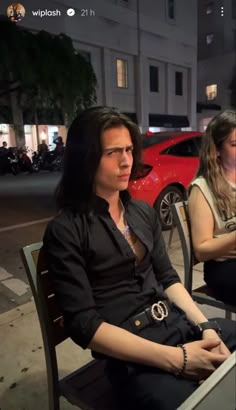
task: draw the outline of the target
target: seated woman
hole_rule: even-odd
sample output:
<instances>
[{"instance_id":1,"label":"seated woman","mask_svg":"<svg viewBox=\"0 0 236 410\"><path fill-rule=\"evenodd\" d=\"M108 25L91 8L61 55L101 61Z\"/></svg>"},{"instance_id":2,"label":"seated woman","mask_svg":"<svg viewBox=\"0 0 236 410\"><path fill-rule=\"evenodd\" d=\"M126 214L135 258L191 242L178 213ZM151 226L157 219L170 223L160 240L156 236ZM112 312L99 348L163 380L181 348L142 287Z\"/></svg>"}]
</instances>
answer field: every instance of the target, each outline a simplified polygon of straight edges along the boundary
<instances>
[{"instance_id":1,"label":"seated woman","mask_svg":"<svg viewBox=\"0 0 236 410\"><path fill-rule=\"evenodd\" d=\"M60 212L48 225L44 239L44 249L59 305L62 311L67 334L79 345L108 358L107 371L113 387L116 399L122 409L134 410L175 410L198 387L199 381L207 378L230 354L229 350L235 349L236 341L234 323L220 318L221 336L217 322L208 321L195 304L183 286L167 255L157 215L154 209L144 202L131 199L127 190L129 179L134 177L140 166L141 144L139 128L115 108L95 107L80 113L69 128L65 153L65 163L57 194Z\"/></svg>"},{"instance_id":2,"label":"seated woman","mask_svg":"<svg viewBox=\"0 0 236 410\"><path fill-rule=\"evenodd\" d=\"M191 223L192 239L196 258L200 261L204 261L204 279L207 284L214 292L217 298L225 302L236 306L236 112L230 111L226 111L217 115L208 125L203 140L200 155L200 163L196 178L192 183L190 188L189 205L189 211Z\"/></svg>"}]
</instances>

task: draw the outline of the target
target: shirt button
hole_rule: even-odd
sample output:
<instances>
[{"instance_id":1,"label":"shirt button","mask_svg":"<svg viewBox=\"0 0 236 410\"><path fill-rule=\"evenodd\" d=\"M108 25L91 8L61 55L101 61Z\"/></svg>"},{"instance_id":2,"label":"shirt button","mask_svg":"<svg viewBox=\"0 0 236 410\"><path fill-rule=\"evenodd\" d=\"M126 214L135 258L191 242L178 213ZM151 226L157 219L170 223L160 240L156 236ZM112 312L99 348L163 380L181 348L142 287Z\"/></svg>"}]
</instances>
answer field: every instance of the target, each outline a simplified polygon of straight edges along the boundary
<instances>
[{"instance_id":1,"label":"shirt button","mask_svg":"<svg viewBox=\"0 0 236 410\"><path fill-rule=\"evenodd\" d=\"M132 252L131 251L127 251L126 255L129 256L133 255L132 254Z\"/></svg>"},{"instance_id":2,"label":"shirt button","mask_svg":"<svg viewBox=\"0 0 236 410\"><path fill-rule=\"evenodd\" d=\"M116 227L112 227L112 231L116 231Z\"/></svg>"}]
</instances>

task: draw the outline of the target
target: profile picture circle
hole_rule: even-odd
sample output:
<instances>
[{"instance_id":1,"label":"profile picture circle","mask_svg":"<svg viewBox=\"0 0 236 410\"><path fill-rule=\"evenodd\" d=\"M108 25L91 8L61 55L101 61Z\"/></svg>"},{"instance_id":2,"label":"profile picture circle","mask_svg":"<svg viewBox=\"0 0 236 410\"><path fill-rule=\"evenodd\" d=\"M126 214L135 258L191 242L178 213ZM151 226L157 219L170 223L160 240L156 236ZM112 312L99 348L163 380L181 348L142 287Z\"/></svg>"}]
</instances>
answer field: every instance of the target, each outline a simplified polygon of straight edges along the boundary
<instances>
[{"instance_id":1,"label":"profile picture circle","mask_svg":"<svg viewBox=\"0 0 236 410\"><path fill-rule=\"evenodd\" d=\"M25 10L24 6L20 3L13 3L7 7L7 15L10 20L14 22L17 22L22 20L22 19L25 15Z\"/></svg>"}]
</instances>

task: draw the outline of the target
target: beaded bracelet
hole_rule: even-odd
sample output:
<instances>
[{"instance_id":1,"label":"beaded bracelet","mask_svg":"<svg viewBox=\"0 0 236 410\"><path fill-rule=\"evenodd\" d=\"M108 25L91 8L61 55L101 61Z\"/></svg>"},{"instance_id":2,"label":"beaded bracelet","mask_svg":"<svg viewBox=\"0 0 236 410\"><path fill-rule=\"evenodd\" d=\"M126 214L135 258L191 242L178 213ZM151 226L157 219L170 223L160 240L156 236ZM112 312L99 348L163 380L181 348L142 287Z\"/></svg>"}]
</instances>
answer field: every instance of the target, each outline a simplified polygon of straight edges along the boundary
<instances>
[{"instance_id":1,"label":"beaded bracelet","mask_svg":"<svg viewBox=\"0 0 236 410\"><path fill-rule=\"evenodd\" d=\"M181 368L177 370L178 371L174 374L177 376L181 376L185 370L187 363L187 350L185 346L186 345L180 344L178 344L177 347L180 347L182 349L183 355L183 364Z\"/></svg>"}]
</instances>

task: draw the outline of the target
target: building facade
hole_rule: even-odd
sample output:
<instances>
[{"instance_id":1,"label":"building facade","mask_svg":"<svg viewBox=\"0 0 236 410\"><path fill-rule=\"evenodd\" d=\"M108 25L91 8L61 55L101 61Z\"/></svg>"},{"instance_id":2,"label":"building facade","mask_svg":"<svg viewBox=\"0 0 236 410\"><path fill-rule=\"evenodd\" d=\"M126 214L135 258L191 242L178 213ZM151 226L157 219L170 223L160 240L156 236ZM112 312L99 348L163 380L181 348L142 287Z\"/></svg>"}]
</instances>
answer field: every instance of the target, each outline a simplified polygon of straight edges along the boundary
<instances>
[{"instance_id":1,"label":"building facade","mask_svg":"<svg viewBox=\"0 0 236 410\"><path fill-rule=\"evenodd\" d=\"M72 38L75 48L79 50L91 61L98 81L97 92L97 104L117 107L138 123L142 131L150 130L177 129L196 129L196 89L197 67L197 0L191 0L52 0L40 0L38 4L29 0L24 0L26 15L19 24L31 30L46 30L56 34L63 32ZM74 9L75 15L68 15L68 9ZM42 64L48 64L42 58Z\"/></svg>"},{"instance_id":2,"label":"building facade","mask_svg":"<svg viewBox=\"0 0 236 410\"><path fill-rule=\"evenodd\" d=\"M198 128L204 130L207 124L212 117L222 110L231 108L231 99L230 84L235 73L236 69L236 0L198 0L198 97Z\"/></svg>"}]
</instances>

